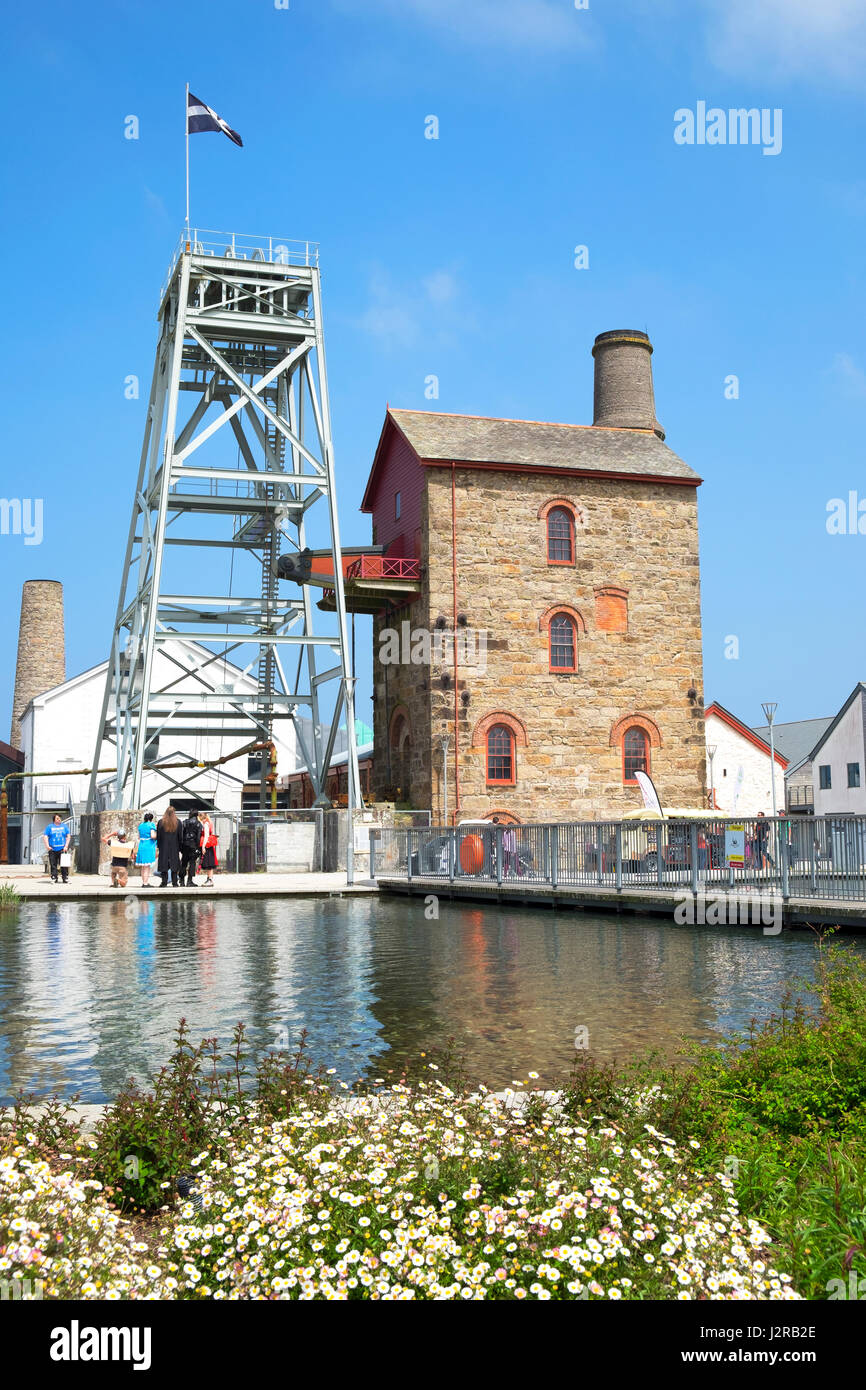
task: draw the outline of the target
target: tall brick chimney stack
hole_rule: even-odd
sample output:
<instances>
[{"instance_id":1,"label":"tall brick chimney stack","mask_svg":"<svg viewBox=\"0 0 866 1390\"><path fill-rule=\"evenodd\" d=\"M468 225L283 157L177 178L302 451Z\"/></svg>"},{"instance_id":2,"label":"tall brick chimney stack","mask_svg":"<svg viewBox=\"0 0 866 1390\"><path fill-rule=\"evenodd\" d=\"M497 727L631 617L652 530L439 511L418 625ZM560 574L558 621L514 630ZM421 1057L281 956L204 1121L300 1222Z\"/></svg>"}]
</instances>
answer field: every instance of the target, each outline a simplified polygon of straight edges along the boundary
<instances>
[{"instance_id":1,"label":"tall brick chimney stack","mask_svg":"<svg viewBox=\"0 0 866 1390\"><path fill-rule=\"evenodd\" d=\"M17 660L10 741L13 747L21 748L21 718L31 699L65 681L65 652L63 591L62 582L49 580L31 580L24 583L22 593Z\"/></svg>"},{"instance_id":2,"label":"tall brick chimney stack","mask_svg":"<svg viewBox=\"0 0 866 1390\"><path fill-rule=\"evenodd\" d=\"M629 330L617 330L598 334L592 350L595 361L593 425L653 430L662 441L666 434L656 419L651 358L653 348L646 333Z\"/></svg>"}]
</instances>

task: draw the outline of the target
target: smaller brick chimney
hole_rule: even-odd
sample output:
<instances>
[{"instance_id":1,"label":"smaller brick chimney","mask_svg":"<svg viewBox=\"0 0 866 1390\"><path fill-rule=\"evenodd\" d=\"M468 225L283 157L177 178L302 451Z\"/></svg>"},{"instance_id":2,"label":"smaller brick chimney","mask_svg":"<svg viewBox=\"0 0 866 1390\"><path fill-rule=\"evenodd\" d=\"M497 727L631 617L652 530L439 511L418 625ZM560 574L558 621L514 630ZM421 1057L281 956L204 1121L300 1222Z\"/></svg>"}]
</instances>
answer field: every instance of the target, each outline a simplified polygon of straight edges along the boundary
<instances>
[{"instance_id":1,"label":"smaller brick chimney","mask_svg":"<svg viewBox=\"0 0 866 1390\"><path fill-rule=\"evenodd\" d=\"M653 349L647 334L640 331L617 330L598 334L592 350L595 361L593 425L652 430L663 440L666 434L656 419L651 358Z\"/></svg>"},{"instance_id":2,"label":"smaller brick chimney","mask_svg":"<svg viewBox=\"0 0 866 1390\"><path fill-rule=\"evenodd\" d=\"M31 580L23 584L10 742L15 749L21 746L21 718L30 700L65 681L65 651L63 589L61 581Z\"/></svg>"}]
</instances>

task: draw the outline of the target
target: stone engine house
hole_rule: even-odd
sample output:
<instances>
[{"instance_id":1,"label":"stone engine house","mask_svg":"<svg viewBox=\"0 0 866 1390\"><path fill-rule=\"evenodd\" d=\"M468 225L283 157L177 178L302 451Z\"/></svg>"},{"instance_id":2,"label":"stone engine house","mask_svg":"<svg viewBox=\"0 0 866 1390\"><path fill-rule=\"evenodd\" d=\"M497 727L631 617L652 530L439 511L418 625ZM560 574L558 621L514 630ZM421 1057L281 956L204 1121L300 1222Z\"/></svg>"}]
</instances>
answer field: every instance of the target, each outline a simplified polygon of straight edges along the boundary
<instances>
[{"instance_id":1,"label":"stone engine house","mask_svg":"<svg viewBox=\"0 0 866 1390\"><path fill-rule=\"evenodd\" d=\"M650 340L641 332L614 331L595 338L594 424L582 426L388 409L362 505L373 516L373 542L379 553L366 558L374 619L375 796L434 811L434 823L498 815L518 821L615 817L642 804L635 771L648 771L667 806L704 806L706 795L697 495L700 477L668 447L655 414Z\"/></svg>"}]
</instances>

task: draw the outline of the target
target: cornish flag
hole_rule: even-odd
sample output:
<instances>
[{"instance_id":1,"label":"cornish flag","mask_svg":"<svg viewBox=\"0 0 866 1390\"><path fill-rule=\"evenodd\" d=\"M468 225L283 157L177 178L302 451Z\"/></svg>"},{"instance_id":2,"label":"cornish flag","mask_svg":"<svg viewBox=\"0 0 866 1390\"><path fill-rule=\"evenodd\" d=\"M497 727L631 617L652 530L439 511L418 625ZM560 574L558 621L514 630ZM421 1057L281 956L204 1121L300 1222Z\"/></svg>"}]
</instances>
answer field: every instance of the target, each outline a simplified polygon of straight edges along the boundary
<instances>
[{"instance_id":1,"label":"cornish flag","mask_svg":"<svg viewBox=\"0 0 866 1390\"><path fill-rule=\"evenodd\" d=\"M243 147L243 142L239 134L228 126L226 122L211 108L197 98L190 92L188 98L188 133L215 132L222 132L237 145Z\"/></svg>"}]
</instances>

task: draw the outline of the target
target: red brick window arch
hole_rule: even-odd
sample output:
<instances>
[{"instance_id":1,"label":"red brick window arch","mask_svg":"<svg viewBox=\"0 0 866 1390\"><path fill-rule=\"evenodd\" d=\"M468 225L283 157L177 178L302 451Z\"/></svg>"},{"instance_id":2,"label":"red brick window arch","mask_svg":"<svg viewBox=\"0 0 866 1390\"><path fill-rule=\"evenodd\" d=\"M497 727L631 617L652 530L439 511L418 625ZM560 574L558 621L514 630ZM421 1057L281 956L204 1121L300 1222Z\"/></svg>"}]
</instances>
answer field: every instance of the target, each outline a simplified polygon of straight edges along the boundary
<instances>
[{"instance_id":1,"label":"red brick window arch","mask_svg":"<svg viewBox=\"0 0 866 1390\"><path fill-rule=\"evenodd\" d=\"M557 604L546 610L539 619L539 629L548 634L548 650L549 668L551 672L568 673L575 673L579 670L577 636L586 634L586 623L581 613L569 604Z\"/></svg>"},{"instance_id":2,"label":"red brick window arch","mask_svg":"<svg viewBox=\"0 0 866 1390\"><path fill-rule=\"evenodd\" d=\"M634 785L636 781L635 773L639 770L651 775L651 749L661 747L661 736L657 724L648 716L639 714L624 716L612 728L610 738L611 747L619 746L621 750L623 781L626 785Z\"/></svg>"},{"instance_id":3,"label":"red brick window arch","mask_svg":"<svg viewBox=\"0 0 866 1390\"><path fill-rule=\"evenodd\" d=\"M596 625L599 630L605 632L628 632L628 590L613 586L604 586L595 589Z\"/></svg>"},{"instance_id":4,"label":"red brick window arch","mask_svg":"<svg viewBox=\"0 0 866 1390\"><path fill-rule=\"evenodd\" d=\"M472 738L472 746L482 750L485 764L485 779L488 785L511 786L516 784L516 750L518 746L527 746L526 728L518 718L503 711L495 711L482 718L476 726Z\"/></svg>"},{"instance_id":5,"label":"red brick window arch","mask_svg":"<svg viewBox=\"0 0 866 1390\"><path fill-rule=\"evenodd\" d=\"M486 782L492 785L514 785L516 778L515 740L512 730L504 724L495 724L488 730L486 738Z\"/></svg>"},{"instance_id":6,"label":"red brick window arch","mask_svg":"<svg viewBox=\"0 0 866 1390\"><path fill-rule=\"evenodd\" d=\"M557 564L574 565L574 518L570 510L560 506L551 509L547 517L547 559L549 564Z\"/></svg>"},{"instance_id":7,"label":"red brick window arch","mask_svg":"<svg viewBox=\"0 0 866 1390\"><path fill-rule=\"evenodd\" d=\"M552 672L575 672L577 668L577 629L573 618L567 613L559 612L551 617L548 630L549 636L549 667Z\"/></svg>"},{"instance_id":8,"label":"red brick window arch","mask_svg":"<svg viewBox=\"0 0 866 1390\"><path fill-rule=\"evenodd\" d=\"M623 739L622 747L623 755L623 781L627 784L637 782L635 774L638 770L650 775L650 748L648 736L644 730L638 726L632 726L626 730Z\"/></svg>"},{"instance_id":9,"label":"red brick window arch","mask_svg":"<svg viewBox=\"0 0 866 1390\"><path fill-rule=\"evenodd\" d=\"M555 497L543 503L538 512L538 516L544 525L544 540L548 564L573 566L575 562L575 542L576 530L584 525L584 514L569 498Z\"/></svg>"}]
</instances>

